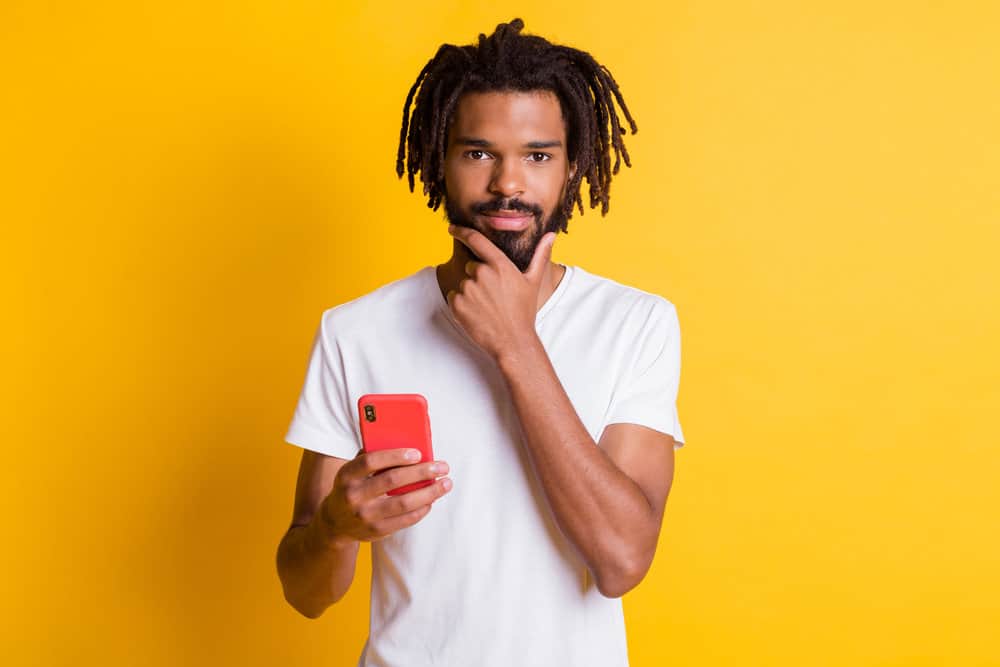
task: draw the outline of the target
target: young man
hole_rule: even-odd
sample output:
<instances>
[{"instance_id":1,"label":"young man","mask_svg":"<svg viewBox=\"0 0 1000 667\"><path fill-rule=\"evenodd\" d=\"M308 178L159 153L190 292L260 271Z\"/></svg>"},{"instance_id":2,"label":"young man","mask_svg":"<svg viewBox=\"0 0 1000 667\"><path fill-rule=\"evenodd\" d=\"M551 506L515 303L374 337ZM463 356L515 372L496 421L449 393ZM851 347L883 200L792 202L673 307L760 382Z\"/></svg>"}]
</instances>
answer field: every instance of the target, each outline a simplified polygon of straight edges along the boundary
<instances>
[{"instance_id":1,"label":"young man","mask_svg":"<svg viewBox=\"0 0 1000 667\"><path fill-rule=\"evenodd\" d=\"M411 191L418 173L432 209L444 203L454 241L452 258L324 312L315 337L303 389L285 440L303 448L292 524L278 548L277 565L286 598L300 613L315 619L345 594L352 582L360 542L371 542L373 564L369 637L359 665L419 667L424 665L587 666L628 665L621 596L640 582L652 561L673 476L674 449L684 442L675 405L680 369L679 325L673 304L660 297L549 259L556 232L565 231L584 178L589 182L590 206L607 211L611 176L627 157L614 101L637 130L610 72L583 52L520 33L524 23L516 18L473 46L444 45L420 73L405 102L396 172L408 174ZM362 454L356 400L366 393L418 393L427 397L436 462L414 463L405 448ZM432 485L395 497L388 490L421 480L434 480Z\"/></svg>"}]
</instances>

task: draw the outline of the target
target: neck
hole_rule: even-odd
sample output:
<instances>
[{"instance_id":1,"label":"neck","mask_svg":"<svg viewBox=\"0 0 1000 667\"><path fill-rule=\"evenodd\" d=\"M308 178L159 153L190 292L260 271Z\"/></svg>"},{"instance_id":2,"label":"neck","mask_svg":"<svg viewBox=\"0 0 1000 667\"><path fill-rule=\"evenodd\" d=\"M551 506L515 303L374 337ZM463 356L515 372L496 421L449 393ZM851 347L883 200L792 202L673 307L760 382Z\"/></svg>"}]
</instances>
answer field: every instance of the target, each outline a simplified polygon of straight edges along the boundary
<instances>
[{"instance_id":1,"label":"neck","mask_svg":"<svg viewBox=\"0 0 1000 667\"><path fill-rule=\"evenodd\" d=\"M466 262L474 260L467 247L460 241L453 239L453 256L445 263L436 266L438 283L443 298L447 299L447 293L452 290L457 290L460 282L467 277L465 270ZM559 284L566 270L565 266L550 261L544 268L541 285L535 311L540 310Z\"/></svg>"}]
</instances>

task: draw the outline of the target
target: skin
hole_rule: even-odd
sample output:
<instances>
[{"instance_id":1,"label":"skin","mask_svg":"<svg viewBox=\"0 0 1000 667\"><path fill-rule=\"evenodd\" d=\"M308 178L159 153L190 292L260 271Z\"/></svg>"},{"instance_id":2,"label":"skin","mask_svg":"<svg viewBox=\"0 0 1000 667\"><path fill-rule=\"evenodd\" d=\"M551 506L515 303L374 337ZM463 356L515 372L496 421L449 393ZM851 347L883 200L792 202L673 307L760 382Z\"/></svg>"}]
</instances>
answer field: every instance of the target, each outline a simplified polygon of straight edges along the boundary
<instances>
[{"instance_id":1,"label":"skin","mask_svg":"<svg viewBox=\"0 0 1000 667\"><path fill-rule=\"evenodd\" d=\"M450 220L462 223L448 227L453 239L453 257L436 268L441 295L471 338L495 360L506 382L525 435L525 446L556 522L586 564L600 593L617 598L640 583L652 561L674 472L673 437L636 424L609 424L596 444L580 420L559 381L534 327L535 316L561 281L566 268L550 261L556 235L550 226L574 168L565 155L566 129L557 98L549 92L469 93L460 100L451 129L444 168ZM287 601L304 615L314 619L346 593L352 583L359 542L377 540L420 521L452 486L446 462L408 464L404 448L359 455L350 461L305 450L300 465L292 523L278 548L277 565ZM541 209L521 232L498 232L481 212L483 204L510 204L513 200ZM392 498L384 493L392 488L423 479L437 480L431 486Z\"/></svg>"}]
</instances>

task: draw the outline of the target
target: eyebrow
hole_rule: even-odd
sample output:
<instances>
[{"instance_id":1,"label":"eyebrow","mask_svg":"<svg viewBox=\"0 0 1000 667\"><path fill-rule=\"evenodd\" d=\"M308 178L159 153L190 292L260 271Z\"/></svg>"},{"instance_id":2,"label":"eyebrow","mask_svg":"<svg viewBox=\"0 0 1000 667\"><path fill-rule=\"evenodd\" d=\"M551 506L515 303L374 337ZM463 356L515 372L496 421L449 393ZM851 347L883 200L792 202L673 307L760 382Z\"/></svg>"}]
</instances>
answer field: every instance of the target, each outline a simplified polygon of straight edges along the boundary
<instances>
[{"instance_id":1,"label":"eyebrow","mask_svg":"<svg viewBox=\"0 0 1000 667\"><path fill-rule=\"evenodd\" d=\"M492 142L479 138L462 136L456 139L456 143L463 145L485 148L489 148L493 146ZM554 141L534 141L524 144L523 148L538 149L561 147L563 145L561 141L556 140Z\"/></svg>"}]
</instances>

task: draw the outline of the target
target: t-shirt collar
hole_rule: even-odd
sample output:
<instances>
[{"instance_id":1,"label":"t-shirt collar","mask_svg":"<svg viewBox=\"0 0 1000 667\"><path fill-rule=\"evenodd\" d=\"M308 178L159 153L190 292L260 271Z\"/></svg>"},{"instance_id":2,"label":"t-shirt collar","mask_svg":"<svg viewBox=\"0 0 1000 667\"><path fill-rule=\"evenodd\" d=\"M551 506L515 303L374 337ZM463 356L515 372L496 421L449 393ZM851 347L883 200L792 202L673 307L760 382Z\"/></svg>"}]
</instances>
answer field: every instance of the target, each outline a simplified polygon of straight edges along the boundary
<instances>
[{"instance_id":1,"label":"t-shirt collar","mask_svg":"<svg viewBox=\"0 0 1000 667\"><path fill-rule=\"evenodd\" d=\"M535 322L537 326L542 320L555 306L568 289L576 268L567 264L563 275L555 289L549 296L537 313ZM432 265L424 268L425 282L437 308L443 311L446 316L454 323L458 323L442 294L437 279L436 266Z\"/></svg>"}]
</instances>

